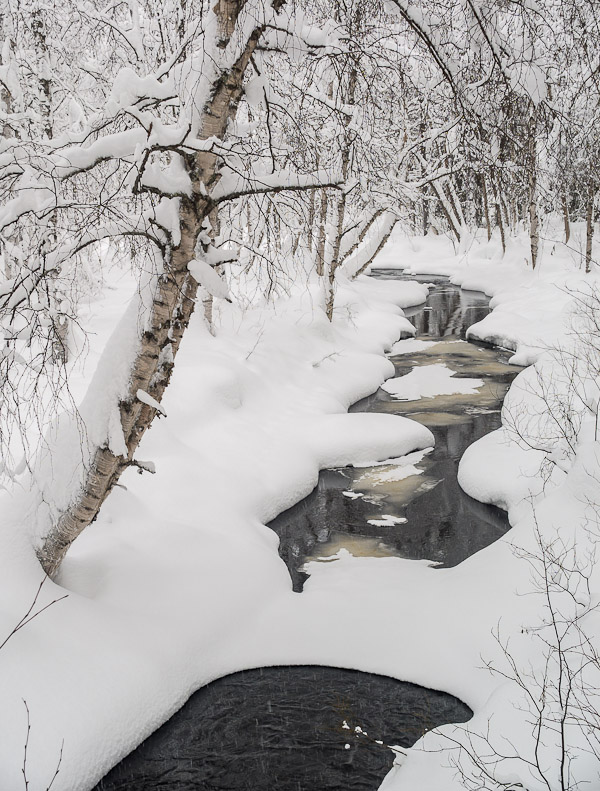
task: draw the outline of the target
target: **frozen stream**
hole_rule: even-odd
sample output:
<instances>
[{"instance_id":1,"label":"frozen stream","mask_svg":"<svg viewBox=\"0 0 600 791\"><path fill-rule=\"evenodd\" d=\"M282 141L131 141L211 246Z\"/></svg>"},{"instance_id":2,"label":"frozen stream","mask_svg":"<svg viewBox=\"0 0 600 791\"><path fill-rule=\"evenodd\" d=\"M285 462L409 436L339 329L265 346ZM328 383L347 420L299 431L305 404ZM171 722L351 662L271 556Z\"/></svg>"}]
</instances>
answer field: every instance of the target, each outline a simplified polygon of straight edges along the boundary
<instances>
[{"instance_id":1,"label":"frozen stream","mask_svg":"<svg viewBox=\"0 0 600 791\"><path fill-rule=\"evenodd\" d=\"M450 695L367 673L318 667L280 667L246 671L223 678L198 691L176 715L106 776L96 790L139 789L225 791L321 791L336 789L375 791L393 763L393 751L360 735L354 737L352 729L359 724L372 737L391 745L409 746L426 730L446 722L466 721L472 714L466 705ZM280 554L287 564L296 591L302 591L306 561L333 562L339 552L373 556L393 555L453 566L498 538L509 528L504 513L466 497L456 482L458 462L467 445L499 426L501 401L516 371L507 365L508 353L464 342L465 330L488 312L488 300L483 294L462 291L439 278L423 278L436 284L425 305L407 312L417 329L417 338L430 344L397 345L394 351L410 351L391 355L398 377L425 366L446 365L459 378L482 380L475 392L402 401L381 390L354 406L352 411L384 411L409 416L427 425L437 438L435 451L408 460L413 463L322 471L317 489L301 503L278 517L270 525L280 536ZM400 273L377 271L375 277L404 279Z\"/></svg>"}]
</instances>

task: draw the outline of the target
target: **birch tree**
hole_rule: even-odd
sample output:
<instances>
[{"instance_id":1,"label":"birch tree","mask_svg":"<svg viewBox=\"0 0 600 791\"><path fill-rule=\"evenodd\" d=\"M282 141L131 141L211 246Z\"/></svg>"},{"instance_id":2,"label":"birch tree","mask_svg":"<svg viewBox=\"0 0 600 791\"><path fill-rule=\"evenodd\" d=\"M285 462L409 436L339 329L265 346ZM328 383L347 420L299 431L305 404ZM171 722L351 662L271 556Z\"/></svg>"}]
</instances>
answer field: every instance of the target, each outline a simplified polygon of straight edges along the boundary
<instances>
[{"instance_id":1,"label":"birch tree","mask_svg":"<svg viewBox=\"0 0 600 791\"><path fill-rule=\"evenodd\" d=\"M40 541L38 553L45 571L53 576L71 543L94 518L124 469L137 463L133 455L153 419L164 411L159 403L171 377L174 360L195 305L199 285L215 289L214 267L222 255L212 244L209 218L221 204L245 194L319 186L323 182L311 174L241 170L230 132L244 89L244 76L258 46L283 49L296 34L293 12L284 9L284 0L220 0L213 8L203 5L187 23L188 34L172 51L163 39L154 70L140 74L129 66L119 68L105 104L84 128L29 145L11 137L0 152L0 169L11 188L0 213L0 230L5 237L35 220L32 246L37 252L1 289L0 304L5 330L5 360L31 368L31 361L16 352L25 320L37 317L40 337L48 329L40 319L39 299L53 273L102 241L134 240L145 273L129 321L130 337L123 341L120 364L128 373L104 394L104 417L87 424L85 437L72 437L83 450L61 474L71 483L62 487L56 479L40 485L63 493L51 498L47 529ZM130 15L124 35L138 62L143 54L134 15ZM56 238L39 245L43 223L50 217L56 218ZM3 383L11 386L6 367Z\"/></svg>"}]
</instances>

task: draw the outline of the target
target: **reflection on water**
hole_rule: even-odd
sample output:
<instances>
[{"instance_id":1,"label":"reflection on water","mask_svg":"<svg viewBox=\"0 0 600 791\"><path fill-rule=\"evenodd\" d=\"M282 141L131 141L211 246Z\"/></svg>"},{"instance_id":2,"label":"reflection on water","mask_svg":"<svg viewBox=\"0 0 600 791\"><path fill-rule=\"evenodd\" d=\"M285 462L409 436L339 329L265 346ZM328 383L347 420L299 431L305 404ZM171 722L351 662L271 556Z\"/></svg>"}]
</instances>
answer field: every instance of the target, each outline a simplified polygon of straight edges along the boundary
<instances>
[{"instance_id":1,"label":"reflection on water","mask_svg":"<svg viewBox=\"0 0 600 791\"><path fill-rule=\"evenodd\" d=\"M387 745L410 746L426 731L442 723L466 721L473 715L469 708L450 695L371 674L333 668L300 666L262 669L233 674L198 691L177 714L104 778L94 791L149 791L169 789L180 791L374 791L392 766L394 754L388 747L374 744L375 738ZM370 738L355 733L358 725Z\"/></svg>"},{"instance_id":2,"label":"reflection on water","mask_svg":"<svg viewBox=\"0 0 600 791\"><path fill-rule=\"evenodd\" d=\"M505 512L474 500L464 493L457 483L458 462L467 446L500 425L500 409L505 393L517 370L508 364L508 352L462 341L469 326L489 313L488 298L477 292L465 292L439 279L426 305L407 311L420 339L436 342L402 355L402 344L396 344L391 359L399 377L417 368L442 363L455 372L455 376L483 380L483 385L473 394L445 395L400 402L382 389L351 407L351 411L387 412L407 416L427 426L435 435L435 449L416 464L419 474L397 480L393 467L351 468L322 471L317 488L304 500L269 523L280 537L280 554L286 562L296 591L301 591L306 575L303 570L306 560L329 559L343 548L355 555L394 556L418 560L426 559L446 567L455 565L499 538L509 527ZM400 518L405 521L391 525L383 516Z\"/></svg>"}]
</instances>

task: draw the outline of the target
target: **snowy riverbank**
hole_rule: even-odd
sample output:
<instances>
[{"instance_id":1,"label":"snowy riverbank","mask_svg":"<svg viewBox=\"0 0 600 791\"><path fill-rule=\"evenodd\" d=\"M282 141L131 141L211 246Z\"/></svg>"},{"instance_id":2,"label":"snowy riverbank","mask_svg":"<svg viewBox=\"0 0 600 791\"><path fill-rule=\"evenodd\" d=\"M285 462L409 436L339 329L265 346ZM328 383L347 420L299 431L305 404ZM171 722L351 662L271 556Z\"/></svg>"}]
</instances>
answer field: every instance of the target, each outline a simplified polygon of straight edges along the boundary
<instances>
[{"instance_id":1,"label":"snowy riverbank","mask_svg":"<svg viewBox=\"0 0 600 791\"><path fill-rule=\"evenodd\" d=\"M450 641L463 643L449 653L463 659L458 675L470 680L471 698L463 694L476 713L466 729L447 726L425 737L391 772L381 789L439 789L524 787L531 790L576 787L577 782L600 783L597 693L600 677L597 654L599 622L596 608L600 591L600 573L594 558L598 532L600 461L597 438L598 388L598 274L582 272L583 228L578 227L569 247L552 238L547 240L536 272L525 267L527 237L515 240L502 261L498 241L467 246L459 255L452 255L444 238L399 242L388 247L379 266L400 266L407 271L445 274L465 288L481 289L491 296L492 313L470 330L469 336L514 349L513 363L530 365L515 380L504 403L502 428L473 444L463 456L458 480L472 497L507 509L513 529L502 539L448 572L442 598L450 601L445 628ZM475 701L475 688L486 693Z\"/></svg>"},{"instance_id":2,"label":"snowy riverbank","mask_svg":"<svg viewBox=\"0 0 600 791\"><path fill-rule=\"evenodd\" d=\"M413 331L399 308L423 302L428 288L415 283L381 284L366 278L340 291L333 327L313 303L313 294L303 291L271 308L241 310L224 306L216 339L209 334L199 314L178 360L173 382L163 403L168 418L158 423L144 440L140 457L156 464L156 476L129 471L103 508L101 516L81 537L64 563L56 585L46 583L34 610L68 592L68 598L55 604L11 638L2 650L0 767L1 787L20 788L26 731L26 699L31 720L27 775L33 786L44 787L51 781L64 742L60 771L53 788L86 789L185 701L195 688L224 673L254 664L258 650L261 663L270 664L281 637L230 644L252 620L278 600L295 601L288 573L277 553L276 536L263 524L311 491L321 467L393 458L432 444L431 433L419 424L390 415L346 415L347 406L373 391L394 370L384 353L404 331ZM2 630L7 634L27 610L42 576L29 544L23 521L26 506L36 507L20 489L28 484L23 475L13 493L3 492L3 512L13 518L2 531ZM52 497L52 481L45 482L46 495ZM110 296L111 305L123 299L120 293ZM95 316L106 312L93 305Z\"/></svg>"},{"instance_id":3,"label":"snowy riverbank","mask_svg":"<svg viewBox=\"0 0 600 791\"><path fill-rule=\"evenodd\" d=\"M498 752L507 751L502 735L511 734L522 757L531 754L528 715L519 710L523 689L483 667L488 660L501 666L505 656L493 634L499 623L519 664L543 667L539 641L523 626L538 626L545 615L539 597L519 595L531 590L531 567L513 548L537 553L531 507L523 500L533 489L541 531L566 530L565 542L588 516L597 465L594 443L582 445L541 493L539 461L553 450L524 451L506 433L496 432L467 451L461 473L464 487L477 498L507 506L514 529L504 538L453 569L435 570L425 562L343 555L335 563L313 564L303 594L292 593L288 572L277 554L276 536L263 524L312 490L320 467L383 460L429 446L431 433L415 422L388 415L346 414L347 406L376 389L394 370L384 353L410 325L399 309L424 301L424 285L364 279L340 289L333 327L314 306L315 296L303 291L277 303L276 309L222 307L217 337L212 337L196 314L163 404L168 417L154 426L141 445L140 457L156 464L156 476L128 471L105 505L99 519L74 543L55 585L46 584L36 607L69 593L11 638L1 651L0 786L21 788L28 701L31 731L27 752L27 774L32 787L46 788L52 777L64 742L61 767L52 789L86 789L181 705L194 689L225 673L260 665L316 663L373 671L453 693L475 710L471 731L489 732ZM468 288L481 288L494 297L495 311L474 329L475 334L516 348L516 362L530 361L548 340L564 337L569 298L561 287L574 276L545 257L534 275L513 257L504 263L485 255L486 247L474 248L470 258L452 256L446 239L390 243L376 264L407 263L412 271L444 272ZM427 736L388 776L383 789L463 789L445 739L469 740L464 731L448 726ZM13 518L2 530L2 630L7 634L28 608L42 576L22 525ZM520 760L499 765L502 776L526 777L529 770ZM533 375L531 367L517 379L509 397L512 405ZM4 513L16 512L8 500L22 501L23 494L2 493ZM557 753L550 745L543 761L554 769ZM469 772L468 760L463 753L460 764Z\"/></svg>"}]
</instances>

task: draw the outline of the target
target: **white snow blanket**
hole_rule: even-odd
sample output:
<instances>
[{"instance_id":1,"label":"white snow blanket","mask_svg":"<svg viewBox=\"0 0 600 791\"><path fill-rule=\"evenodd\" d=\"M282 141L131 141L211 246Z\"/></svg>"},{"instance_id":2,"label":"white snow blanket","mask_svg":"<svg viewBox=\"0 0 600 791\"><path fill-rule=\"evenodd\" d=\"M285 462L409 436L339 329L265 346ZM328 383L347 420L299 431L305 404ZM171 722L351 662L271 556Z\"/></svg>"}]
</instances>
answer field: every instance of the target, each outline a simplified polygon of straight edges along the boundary
<instances>
[{"instance_id":1,"label":"white snow blanket","mask_svg":"<svg viewBox=\"0 0 600 791\"><path fill-rule=\"evenodd\" d=\"M143 441L139 456L156 464L156 476L128 471L94 523L72 546L56 582L45 584L32 613L59 599L11 636L0 651L0 788L22 789L28 705L31 727L27 751L29 788L47 788L63 752L54 790L90 789L107 770L174 712L196 688L223 674L261 665L311 663L357 668L442 689L463 699L476 713L468 728L448 726L429 733L398 762L381 787L388 791L449 791L466 787L460 772L478 777L463 744L485 755L509 755L487 767L498 782L520 782L531 791L557 787L561 736L546 726L561 714L556 702L556 663L543 659L547 600L536 589L542 534L560 556L577 539L584 565L594 530L600 462L593 420L594 392L584 395L574 435L551 435L548 421L537 421L540 378L557 382L558 363L545 362L544 346L565 338L572 299L563 287L583 278L565 257L547 250L534 274L515 256L500 260L492 246L480 245L454 255L443 238L390 243L377 262L381 267L393 260L416 271L450 274L455 281L494 295L494 312L471 331L473 336L498 341L516 351L515 362L539 361L515 380L504 416L506 426L472 446L463 459L459 481L472 496L507 508L513 528L504 538L454 568L439 570L425 562L339 554L334 563L310 563L305 593L295 594L266 522L307 494L315 484L320 466L383 462L431 446L431 432L414 422L389 415L346 414L347 408L395 374L385 353L411 326L399 308L423 302L427 289L417 284L361 279L341 288L332 325L316 307L316 293L295 293L272 310L221 305L217 337L210 336L198 314L185 341L163 406L168 417L156 423ZM7 637L27 612L43 575L30 546L51 506L30 498L28 473L19 474L14 488L0 495L3 520L0 535L0 630ZM587 572L592 597L582 589L559 599L559 607L575 606L590 643L597 646L598 616L588 606L598 601L600 583L596 566ZM581 731L573 719L567 723L572 776L598 783L594 759L580 751ZM549 784L535 767L535 718L526 689L538 691L542 679L548 709L538 754ZM53 478L40 482L46 498L61 497L61 460L57 458ZM94 305L99 342L119 299L107 298L111 311ZM580 675L592 690L600 688L593 663ZM511 663L526 670L525 689L515 681ZM519 414L534 416L517 433L513 424ZM560 570L554 567L550 586L562 585ZM427 395L427 382L420 381L412 394ZM465 381L443 374L444 387ZM441 371L429 391L441 390Z\"/></svg>"}]
</instances>

